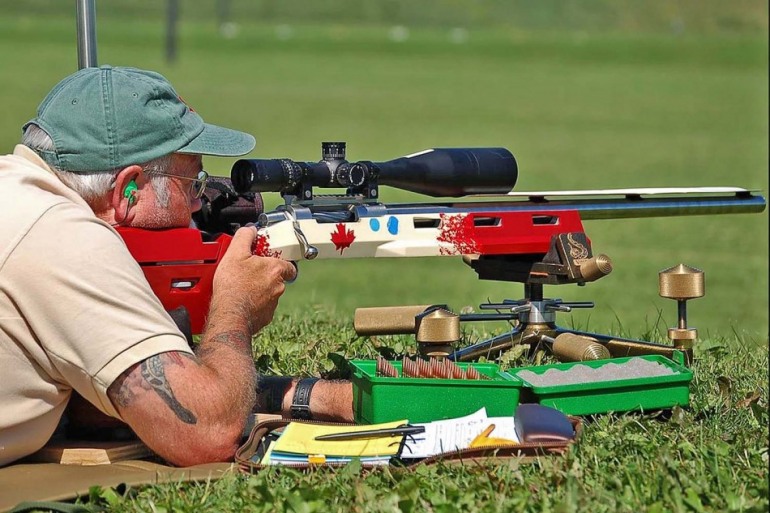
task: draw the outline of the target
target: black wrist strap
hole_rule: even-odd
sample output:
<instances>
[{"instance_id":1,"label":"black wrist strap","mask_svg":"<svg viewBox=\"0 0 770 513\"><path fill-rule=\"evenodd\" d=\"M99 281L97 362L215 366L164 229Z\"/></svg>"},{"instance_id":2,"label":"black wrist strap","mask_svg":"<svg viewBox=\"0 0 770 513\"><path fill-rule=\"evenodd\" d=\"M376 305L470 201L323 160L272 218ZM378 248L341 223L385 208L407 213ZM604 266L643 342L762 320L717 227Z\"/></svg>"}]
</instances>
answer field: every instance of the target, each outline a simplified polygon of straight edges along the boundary
<instances>
[{"instance_id":1,"label":"black wrist strap","mask_svg":"<svg viewBox=\"0 0 770 513\"><path fill-rule=\"evenodd\" d=\"M291 414L292 418L302 420L308 420L312 419L312 414L309 406L311 389L320 378L301 378L296 385L291 407Z\"/></svg>"},{"instance_id":2,"label":"black wrist strap","mask_svg":"<svg viewBox=\"0 0 770 513\"><path fill-rule=\"evenodd\" d=\"M257 393L257 404L260 411L265 411L268 413L281 413L285 392L291 386L292 378L287 376L264 376L258 375L256 391Z\"/></svg>"}]
</instances>

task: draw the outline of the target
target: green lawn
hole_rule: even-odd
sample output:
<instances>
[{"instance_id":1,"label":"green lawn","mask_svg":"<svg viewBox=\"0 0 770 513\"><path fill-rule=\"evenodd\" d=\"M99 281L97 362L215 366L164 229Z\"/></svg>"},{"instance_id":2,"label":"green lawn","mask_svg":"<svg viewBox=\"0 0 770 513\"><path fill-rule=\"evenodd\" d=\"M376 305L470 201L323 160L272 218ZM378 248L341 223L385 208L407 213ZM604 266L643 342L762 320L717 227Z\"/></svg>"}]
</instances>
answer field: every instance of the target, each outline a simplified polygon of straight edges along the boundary
<instances>
[{"instance_id":1,"label":"green lawn","mask_svg":"<svg viewBox=\"0 0 770 513\"><path fill-rule=\"evenodd\" d=\"M184 98L209 121L243 129L258 136L256 157L318 160L321 140L346 140L350 159L385 160L433 146L506 146L516 155L520 166L519 190L669 186L731 185L768 191L768 49L766 32L700 34L526 31L521 29L470 29L464 43L451 43L449 30L413 28L407 41L393 43L385 26L243 24L234 39L221 38L211 24L184 24L181 29L179 61L173 66L164 63L162 23L109 19L99 24L99 62L156 69L170 78ZM689 320L706 340L699 351L691 408L665 420L641 416L601 417L587 427L584 437L569 457L520 466L422 469L416 474L382 471L360 478L356 469L305 476L288 471L264 473L252 479L230 479L211 485L149 488L118 501L117 510L306 511L501 511L522 510L545 511L766 511L768 506L767 467L768 212L756 215L587 222L586 229L596 251L608 254L616 264L613 274L584 288L566 286L547 289L545 293L568 300L594 300L598 308L562 317L560 324L660 339L675 322L676 307L657 295L658 271L682 262L705 270L707 296L689 303ZM446 303L455 309L522 295L520 285L477 281L473 272L456 259L397 259L302 263L299 278L283 297L275 322L256 342L262 371L314 374L336 372L326 354L372 356L372 344L355 338L349 325L357 306ZM0 140L9 152L46 90L76 67L74 23L69 19L11 16L0 20L0 103ZM215 173L228 175L232 160L212 159L205 163ZM381 194L386 202L415 198L391 189ZM491 325L470 327L472 337L504 327ZM740 400L758 390L760 400L743 404Z\"/></svg>"},{"instance_id":2,"label":"green lawn","mask_svg":"<svg viewBox=\"0 0 770 513\"><path fill-rule=\"evenodd\" d=\"M602 415L585 421L583 436L565 457L544 458L530 463L447 465L422 466L414 470L384 469L364 473L355 464L338 471L321 470L305 474L288 469L263 471L253 477L234 476L212 483L152 486L126 492L111 490L93 493L94 499L110 503L110 511L315 512L510 512L514 511L553 512L589 511L594 512L762 512L768 509L768 414L767 347L746 347L731 341L712 340L699 346L695 363L690 409L676 409L669 415ZM345 321L330 321L316 314L305 318L284 318L270 326L256 342L260 370L282 374L302 372L343 377L345 372L332 367L327 353L347 357L373 357L376 353L368 341L357 339Z\"/></svg>"}]
</instances>

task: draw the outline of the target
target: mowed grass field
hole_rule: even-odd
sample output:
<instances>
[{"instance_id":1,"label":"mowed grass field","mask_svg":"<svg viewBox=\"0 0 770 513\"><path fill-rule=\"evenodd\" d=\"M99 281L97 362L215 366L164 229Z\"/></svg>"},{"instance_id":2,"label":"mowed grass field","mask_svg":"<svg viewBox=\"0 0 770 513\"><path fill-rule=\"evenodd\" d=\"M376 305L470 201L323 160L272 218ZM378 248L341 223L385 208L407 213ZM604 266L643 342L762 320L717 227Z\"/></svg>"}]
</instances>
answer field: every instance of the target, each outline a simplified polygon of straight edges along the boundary
<instances>
[{"instance_id":1,"label":"mowed grass field","mask_svg":"<svg viewBox=\"0 0 770 513\"><path fill-rule=\"evenodd\" d=\"M253 133L259 141L253 157L318 160L321 140L347 140L350 160L386 160L430 147L505 146L516 155L521 170L517 190L728 185L768 191L768 51L766 34L637 34L470 29L463 37L444 29L412 29L404 41L394 42L392 27L332 25L240 25L234 38L222 38L214 24L182 24L178 60L173 66L164 62L162 23L107 20L99 24L99 63L149 68L162 72L207 120ZM768 214L605 221L585 223L595 251L609 254L616 267L611 275L583 288L568 286L545 288L549 296L597 302L597 309L561 316L560 324L660 340L675 322L676 305L657 296L658 271L682 262L705 270L707 296L689 303L689 318L704 340L698 350L691 407L670 416L604 416L589 421L583 439L568 456L526 464L423 468L415 472L379 471L362 476L355 466L336 473L265 472L249 479L231 478L214 484L151 487L119 497L109 492L99 496L116 511L576 511L767 511ZM301 262L299 279L287 289L273 324L254 342L264 372L345 376L326 355L373 357L376 352L370 341L355 338L351 328L353 311L358 306L446 303L455 309L522 295L521 285L480 281L458 258ZM20 18L0 19L0 99L0 138L8 152L19 139L20 128L52 85L77 67L74 26L70 19ZM211 159L204 163L211 172L227 176L233 160ZM385 201L414 201L410 194L388 189L381 194ZM471 338L506 327L491 324L468 327ZM409 339L379 342L400 349Z\"/></svg>"}]
</instances>

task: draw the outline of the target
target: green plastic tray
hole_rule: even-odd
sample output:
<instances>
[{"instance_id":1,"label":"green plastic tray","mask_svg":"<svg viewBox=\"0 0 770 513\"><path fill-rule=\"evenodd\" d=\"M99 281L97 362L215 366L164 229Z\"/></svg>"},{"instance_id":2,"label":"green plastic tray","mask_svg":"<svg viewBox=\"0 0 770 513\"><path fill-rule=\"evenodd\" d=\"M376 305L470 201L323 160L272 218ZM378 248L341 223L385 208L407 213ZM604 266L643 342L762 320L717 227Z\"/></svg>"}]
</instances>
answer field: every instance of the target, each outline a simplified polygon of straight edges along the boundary
<instances>
[{"instance_id":1,"label":"green plastic tray","mask_svg":"<svg viewBox=\"0 0 770 513\"><path fill-rule=\"evenodd\" d=\"M521 377L524 389L532 392L540 404L552 407L570 415L586 415L610 412L649 411L673 407L677 405L684 406L689 405L689 384L692 379L692 372L682 365L660 355L648 355L636 357L665 365L677 373L671 375L646 377L623 380L605 381L576 384L547 386L534 386ZM519 371L528 370L541 375L549 369L567 370L577 364L581 364L594 368L600 367L607 363L624 363L633 357L528 367L507 370L516 377Z\"/></svg>"},{"instance_id":2,"label":"green plastic tray","mask_svg":"<svg viewBox=\"0 0 770 513\"><path fill-rule=\"evenodd\" d=\"M484 363L457 363L463 369L472 366L480 373L490 378L483 380L438 379L430 378L377 377L375 360L352 360L353 373L352 378L355 421L359 423L377 423L406 419L413 423L426 422L468 415L485 406L489 416L512 416L518 404L522 382L517 378L499 371L499 365ZM392 361L392 365L401 373L401 361Z\"/></svg>"}]
</instances>

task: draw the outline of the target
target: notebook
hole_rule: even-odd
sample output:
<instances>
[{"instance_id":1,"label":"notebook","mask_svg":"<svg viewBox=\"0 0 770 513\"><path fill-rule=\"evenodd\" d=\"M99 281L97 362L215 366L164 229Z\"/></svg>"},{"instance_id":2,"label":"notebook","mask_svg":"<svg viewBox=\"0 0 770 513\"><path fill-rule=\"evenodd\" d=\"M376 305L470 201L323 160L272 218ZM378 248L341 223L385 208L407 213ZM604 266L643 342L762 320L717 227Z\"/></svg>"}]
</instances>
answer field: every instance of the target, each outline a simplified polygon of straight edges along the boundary
<instances>
[{"instance_id":1,"label":"notebook","mask_svg":"<svg viewBox=\"0 0 770 513\"><path fill-rule=\"evenodd\" d=\"M293 422L288 424L278 439L270 445L261 461L262 464L303 464L346 463L356 459L367 465L387 464L392 456L396 456L400 451L404 436L391 436L375 437L353 440L331 441L317 441L315 437L337 433L347 433L377 429L391 429L407 424L406 420L370 425L355 426L343 425L323 425Z\"/></svg>"}]
</instances>

